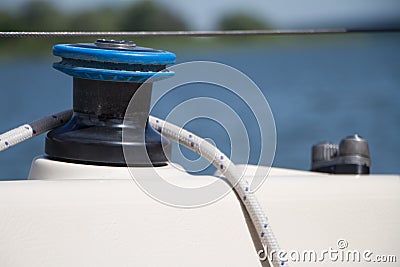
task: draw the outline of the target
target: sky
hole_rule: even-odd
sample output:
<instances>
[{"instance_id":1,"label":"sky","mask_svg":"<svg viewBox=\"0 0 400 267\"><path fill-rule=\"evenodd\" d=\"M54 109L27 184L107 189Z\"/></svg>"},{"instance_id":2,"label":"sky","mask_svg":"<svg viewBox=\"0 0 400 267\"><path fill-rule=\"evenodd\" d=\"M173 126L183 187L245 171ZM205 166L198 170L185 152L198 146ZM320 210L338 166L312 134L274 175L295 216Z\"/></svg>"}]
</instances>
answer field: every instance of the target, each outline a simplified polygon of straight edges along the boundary
<instances>
[{"instance_id":1,"label":"sky","mask_svg":"<svg viewBox=\"0 0 400 267\"><path fill-rule=\"evenodd\" d=\"M399 26L400 16L400 0L270 0L266 1L256 0L203 0L199 1L181 0L154 0L154 2L159 2L181 15L192 28L198 30L209 30L214 28L220 16L238 11L245 12L270 23L274 27L288 28L305 27L315 28L322 27L354 27L366 25L368 26L387 22L391 23L396 22ZM72 12L76 10L86 9L90 9L96 6L108 6L129 4L138 0L48 0L61 8ZM17 9L23 3L31 0L0 0L0 9Z\"/></svg>"}]
</instances>

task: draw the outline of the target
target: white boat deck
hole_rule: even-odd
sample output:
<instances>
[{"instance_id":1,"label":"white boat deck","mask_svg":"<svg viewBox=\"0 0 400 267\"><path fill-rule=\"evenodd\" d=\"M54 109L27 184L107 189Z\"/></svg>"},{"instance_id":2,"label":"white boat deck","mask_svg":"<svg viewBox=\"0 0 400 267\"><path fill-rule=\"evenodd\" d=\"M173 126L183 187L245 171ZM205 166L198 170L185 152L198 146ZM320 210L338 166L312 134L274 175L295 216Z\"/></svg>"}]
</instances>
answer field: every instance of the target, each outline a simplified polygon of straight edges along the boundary
<instances>
[{"instance_id":1,"label":"white boat deck","mask_svg":"<svg viewBox=\"0 0 400 267\"><path fill-rule=\"evenodd\" d=\"M215 203L198 208L176 208L161 203L146 195L131 178L126 168L116 167L88 166L64 163L55 163L43 158L37 158L29 176L38 180L0 182L0 266L261 266L242 208L235 194L231 193ZM396 175L374 175L368 176L330 175L282 169L272 168L269 176L256 194L267 215L282 249L289 251L315 250L319 255L330 248L338 250L338 239L346 240L348 247L343 250L370 250L375 255L396 255L398 261L384 266L398 266L400 259L400 177ZM213 182L228 186L221 179L211 176L191 176L170 166L159 168L174 182L188 186L196 186ZM290 266L365 266L366 262L332 262L328 258L321 262L308 262L290 263ZM141 168L141 179L151 179L147 168ZM368 263L368 266L382 266L382 263ZM85 168L85 177L79 177L82 172ZM250 167L248 174L255 169Z\"/></svg>"}]
</instances>

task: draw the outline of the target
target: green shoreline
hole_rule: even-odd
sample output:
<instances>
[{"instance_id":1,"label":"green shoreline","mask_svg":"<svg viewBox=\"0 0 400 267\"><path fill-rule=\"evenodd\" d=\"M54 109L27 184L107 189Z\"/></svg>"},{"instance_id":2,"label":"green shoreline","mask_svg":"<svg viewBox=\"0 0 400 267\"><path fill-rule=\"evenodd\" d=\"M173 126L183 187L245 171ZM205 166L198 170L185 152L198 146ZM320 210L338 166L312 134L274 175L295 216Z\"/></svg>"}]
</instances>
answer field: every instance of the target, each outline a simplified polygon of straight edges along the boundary
<instances>
[{"instance_id":1,"label":"green shoreline","mask_svg":"<svg viewBox=\"0 0 400 267\"><path fill-rule=\"evenodd\" d=\"M281 36L221 37L151 37L129 38L117 38L120 39L126 39L133 40L138 46L151 47L157 49L175 51L175 50L200 52L213 50L215 52L230 50L261 49L267 49L273 47L278 47L283 48L288 47L292 48L295 47L299 48L304 47L314 47L322 45L340 45L340 43L351 43L360 44L366 42L372 38L376 38L378 34L335 34L333 35L309 35L301 36L297 35ZM98 38L38 38L22 37L20 38L6 38L0 39L0 58L31 57L40 57L51 56L52 47L56 44L63 43L93 43Z\"/></svg>"}]
</instances>

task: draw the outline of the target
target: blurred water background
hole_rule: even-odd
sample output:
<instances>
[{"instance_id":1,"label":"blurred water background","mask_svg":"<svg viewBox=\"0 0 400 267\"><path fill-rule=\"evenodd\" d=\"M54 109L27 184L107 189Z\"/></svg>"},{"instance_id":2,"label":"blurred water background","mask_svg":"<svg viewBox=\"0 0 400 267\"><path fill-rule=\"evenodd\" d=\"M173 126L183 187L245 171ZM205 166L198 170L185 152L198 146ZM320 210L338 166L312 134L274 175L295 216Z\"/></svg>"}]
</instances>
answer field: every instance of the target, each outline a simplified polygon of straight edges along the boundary
<instances>
[{"instance_id":1,"label":"blurred water background","mask_svg":"<svg viewBox=\"0 0 400 267\"><path fill-rule=\"evenodd\" d=\"M369 141L372 158L372 173L400 173L399 155L400 151L400 34L354 34L347 35L305 36L307 37L285 36L268 41L246 43L245 39L232 40L231 45L212 47L188 47L172 46L166 47L176 54L178 63L195 60L209 60L227 64L245 73L259 86L269 103L275 118L277 134L277 148L273 166L306 170L310 169L311 149L312 144L322 141L339 142L341 138L351 134L358 133ZM72 79L67 76L52 69L51 64L57 59L45 56L23 58L16 55L0 59L0 86L1 90L0 127L1 132L49 114L70 108L72 104ZM32 159L44 153L44 135L38 137L0 153L0 180L21 179L27 177ZM206 121L193 122L188 128L203 137L213 136L213 131L220 131L219 127L209 127ZM225 151L229 150L230 141L223 138L224 134L214 133L219 138L217 144ZM253 146L257 147L257 140L251 140ZM186 96L190 97L192 90L187 90ZM213 97L218 98L218 92L214 91Z\"/></svg>"},{"instance_id":2,"label":"blurred water background","mask_svg":"<svg viewBox=\"0 0 400 267\"><path fill-rule=\"evenodd\" d=\"M400 34L371 34L339 34L308 36L196 38L136 38L139 45L168 50L177 54L177 63L196 60L209 60L227 64L245 73L258 85L269 102L276 122L277 144L274 166L307 170L310 166L311 144L322 141L338 142L347 135L357 133L369 140L372 157L372 173L400 173L398 161L400 122L399 94L400 78ZM0 4L0 31L107 31L236 30L304 28L340 28L387 29L400 28L400 3L396 0L379 1L375 0L326 0L322 6L318 0L288 1L272 0L263 3L256 0L205 0L200 2L155 0L2 0ZM57 43L93 42L93 38L0 38L0 84L1 88L0 127L1 132L49 114L72 107L72 78L51 69L51 63L59 59L51 57L51 47ZM260 140L250 109L218 87L204 84L191 84L170 95L152 113L165 118L174 106L185 100L202 96L225 101L244 120L250 139L250 163L256 163ZM32 158L44 152L44 135L5 151L0 154L0 179L22 179L27 176ZM235 137L236 131L227 133L222 126L209 120L199 119L187 123L186 127L201 136L210 138L228 155L232 151L229 137ZM236 149L245 152L248 148L240 141L233 143ZM198 156L182 148L183 155L193 160ZM238 125L228 119L226 123L239 131ZM207 168L203 173L213 173L213 168Z\"/></svg>"}]
</instances>

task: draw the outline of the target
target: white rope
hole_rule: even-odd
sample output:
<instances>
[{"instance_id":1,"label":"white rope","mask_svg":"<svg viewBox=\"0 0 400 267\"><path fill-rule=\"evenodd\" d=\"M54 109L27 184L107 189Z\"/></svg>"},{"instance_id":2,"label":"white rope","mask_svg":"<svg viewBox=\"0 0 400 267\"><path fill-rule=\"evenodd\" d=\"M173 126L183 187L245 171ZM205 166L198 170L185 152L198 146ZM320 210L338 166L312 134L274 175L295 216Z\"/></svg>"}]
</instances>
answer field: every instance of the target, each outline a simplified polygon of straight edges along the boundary
<instances>
[{"instance_id":1,"label":"white rope","mask_svg":"<svg viewBox=\"0 0 400 267\"><path fill-rule=\"evenodd\" d=\"M240 175L232 161L216 147L204 139L196 135L177 126L152 116L149 117L149 122L152 127L163 136L179 143L185 146L199 154L211 162L227 179L237 193L241 201L248 212L251 220L253 223L262 244L268 257L270 256L268 252L274 251L277 255L280 250L279 246L266 217L254 193L250 192L248 183L242 179ZM279 257L273 257L269 259L273 266L276 267L288 266L287 262L283 262L279 260Z\"/></svg>"},{"instance_id":2,"label":"white rope","mask_svg":"<svg viewBox=\"0 0 400 267\"><path fill-rule=\"evenodd\" d=\"M0 135L0 151L5 150L34 136L38 135L63 125L71 118L72 114L72 110L69 110L61 112L52 115L32 122L28 124L23 125L13 129Z\"/></svg>"},{"instance_id":3,"label":"white rope","mask_svg":"<svg viewBox=\"0 0 400 267\"><path fill-rule=\"evenodd\" d=\"M204 139L196 135L177 126L154 117L150 115L149 120L150 125L160 134L189 148L208 160L226 177L228 181L233 187L247 211L254 226L268 258L274 267L288 266L287 262L280 261L279 257L274 257L270 258L271 252L277 253L281 250L261 206L258 202L254 193L250 192L248 182L243 180L232 161L216 147ZM4 150L14 145L22 142L36 135L57 127L65 123L72 116L72 111L66 111L38 120L30 124L26 124L0 135L0 151Z\"/></svg>"},{"instance_id":4,"label":"white rope","mask_svg":"<svg viewBox=\"0 0 400 267\"><path fill-rule=\"evenodd\" d=\"M2 151L9 148L10 147L22 142L32 137L33 135L33 131L32 127L28 124L26 124L11 130L7 132L0 135L0 151Z\"/></svg>"}]
</instances>

